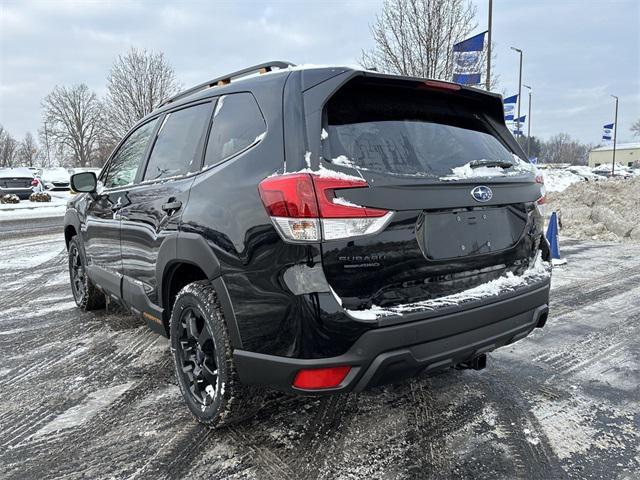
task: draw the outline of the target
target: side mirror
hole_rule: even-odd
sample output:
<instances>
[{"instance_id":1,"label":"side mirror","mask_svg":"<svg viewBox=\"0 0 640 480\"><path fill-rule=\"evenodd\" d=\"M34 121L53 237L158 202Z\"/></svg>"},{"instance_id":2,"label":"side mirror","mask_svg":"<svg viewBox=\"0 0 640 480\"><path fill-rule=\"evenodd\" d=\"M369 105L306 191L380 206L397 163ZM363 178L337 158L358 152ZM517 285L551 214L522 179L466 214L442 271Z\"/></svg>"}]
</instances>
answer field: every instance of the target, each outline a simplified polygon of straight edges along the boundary
<instances>
[{"instance_id":1,"label":"side mirror","mask_svg":"<svg viewBox=\"0 0 640 480\"><path fill-rule=\"evenodd\" d=\"M94 172L82 172L72 175L70 178L71 187L74 191L82 193L95 193L97 186L97 180Z\"/></svg>"}]
</instances>

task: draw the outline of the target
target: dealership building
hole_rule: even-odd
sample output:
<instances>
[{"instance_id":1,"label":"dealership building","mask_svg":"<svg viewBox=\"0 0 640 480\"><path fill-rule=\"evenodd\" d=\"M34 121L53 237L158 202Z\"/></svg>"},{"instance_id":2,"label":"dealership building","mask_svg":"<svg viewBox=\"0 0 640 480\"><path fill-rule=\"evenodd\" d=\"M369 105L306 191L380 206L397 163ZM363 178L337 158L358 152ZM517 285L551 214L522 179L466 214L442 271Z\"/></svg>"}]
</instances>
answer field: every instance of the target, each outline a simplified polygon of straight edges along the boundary
<instances>
[{"instance_id":1,"label":"dealership building","mask_svg":"<svg viewBox=\"0 0 640 480\"><path fill-rule=\"evenodd\" d=\"M628 167L640 165L640 143L620 143L616 145L616 164L623 165ZM613 144L593 149L589 153L589 167L595 167L606 164L611 165L613 156Z\"/></svg>"}]
</instances>

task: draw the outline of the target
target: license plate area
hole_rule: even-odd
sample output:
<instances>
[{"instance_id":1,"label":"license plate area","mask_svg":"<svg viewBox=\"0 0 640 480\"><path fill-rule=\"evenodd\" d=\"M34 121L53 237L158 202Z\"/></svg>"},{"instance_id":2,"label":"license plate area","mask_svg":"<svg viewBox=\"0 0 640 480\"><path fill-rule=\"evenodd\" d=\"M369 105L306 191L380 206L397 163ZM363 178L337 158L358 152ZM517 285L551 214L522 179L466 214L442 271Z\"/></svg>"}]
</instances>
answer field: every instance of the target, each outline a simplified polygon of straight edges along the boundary
<instances>
[{"instance_id":1,"label":"license plate area","mask_svg":"<svg viewBox=\"0 0 640 480\"><path fill-rule=\"evenodd\" d=\"M515 245L522 235L527 222L526 217L507 207L490 207L465 210L438 212L425 212L422 228L423 249L426 257L433 260L440 260L489 254L507 249Z\"/></svg>"}]
</instances>

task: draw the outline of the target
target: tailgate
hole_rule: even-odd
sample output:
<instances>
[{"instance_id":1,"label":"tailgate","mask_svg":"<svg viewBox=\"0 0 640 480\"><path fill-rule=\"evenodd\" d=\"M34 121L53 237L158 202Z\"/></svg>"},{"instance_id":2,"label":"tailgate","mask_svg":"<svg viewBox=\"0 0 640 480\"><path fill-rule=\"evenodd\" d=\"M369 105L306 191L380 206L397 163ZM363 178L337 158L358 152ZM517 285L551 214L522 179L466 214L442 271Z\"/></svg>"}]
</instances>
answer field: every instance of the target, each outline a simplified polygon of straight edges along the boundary
<instances>
[{"instance_id":1,"label":"tailgate","mask_svg":"<svg viewBox=\"0 0 640 480\"><path fill-rule=\"evenodd\" d=\"M335 195L341 202L394 212L391 220L383 230L372 235L323 242L323 266L327 280L346 308L356 310L377 305L383 307L432 299L460 292L497 278L508 272L520 274L527 268L538 249L542 230L542 218L535 204L542 194L531 167L517 156L509 141L503 138L482 98L475 102L454 92L378 84L359 78L348 83L328 101L324 113L323 167L360 175L369 187L336 190Z\"/></svg>"}]
</instances>

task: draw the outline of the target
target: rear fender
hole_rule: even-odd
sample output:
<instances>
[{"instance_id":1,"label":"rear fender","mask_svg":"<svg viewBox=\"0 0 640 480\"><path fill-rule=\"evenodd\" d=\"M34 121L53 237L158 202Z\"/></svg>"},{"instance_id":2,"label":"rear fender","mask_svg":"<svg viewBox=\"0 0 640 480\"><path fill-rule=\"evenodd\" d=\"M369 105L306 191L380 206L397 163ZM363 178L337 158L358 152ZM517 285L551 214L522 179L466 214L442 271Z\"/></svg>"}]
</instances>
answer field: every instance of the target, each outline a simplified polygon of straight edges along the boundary
<instances>
[{"instance_id":1,"label":"rear fender","mask_svg":"<svg viewBox=\"0 0 640 480\"><path fill-rule=\"evenodd\" d=\"M157 285L164 285L163 281L173 266L184 263L196 266L203 271L215 290L225 316L232 346L236 348L241 348L242 344L232 303L231 303L226 285L221 275L220 268L220 262L203 237L193 233L180 232L164 240L161 246L156 266L156 275ZM159 304L165 311L166 321L171 314L165 306L168 301L166 288L158 288L158 298Z\"/></svg>"}]
</instances>

